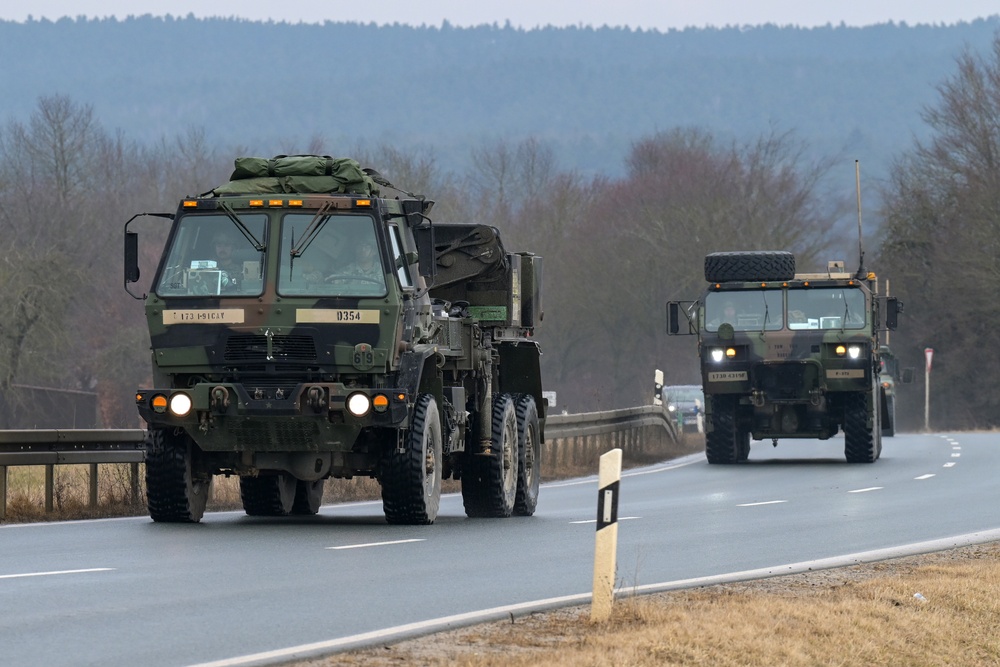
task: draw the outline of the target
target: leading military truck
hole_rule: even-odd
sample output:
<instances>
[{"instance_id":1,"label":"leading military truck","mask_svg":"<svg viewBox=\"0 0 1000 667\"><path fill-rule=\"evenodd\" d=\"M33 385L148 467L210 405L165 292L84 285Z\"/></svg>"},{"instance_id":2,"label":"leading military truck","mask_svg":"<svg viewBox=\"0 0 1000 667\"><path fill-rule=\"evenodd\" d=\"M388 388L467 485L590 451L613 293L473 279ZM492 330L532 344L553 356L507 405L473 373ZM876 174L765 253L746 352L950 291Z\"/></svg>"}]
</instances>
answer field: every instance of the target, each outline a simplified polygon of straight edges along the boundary
<instances>
[{"instance_id":1,"label":"leading military truck","mask_svg":"<svg viewBox=\"0 0 1000 667\"><path fill-rule=\"evenodd\" d=\"M854 275L846 271L842 261L829 262L827 272L797 274L794 254L782 251L712 253L705 257L705 277L709 287L698 301L672 301L667 304L667 328L670 335L696 335L705 397L706 456L710 464L729 464L748 460L751 440L798 438L828 439L843 430L846 460L850 462L871 464L881 456L883 427L892 426L881 377L880 333L896 327L900 305L895 298L878 295L876 275L861 268Z\"/></svg>"},{"instance_id":2,"label":"leading military truck","mask_svg":"<svg viewBox=\"0 0 1000 667\"><path fill-rule=\"evenodd\" d=\"M379 480L386 520L394 524L430 524L438 515L442 479L460 480L466 515L474 518L533 514L538 498L545 415L535 330L542 318L542 257L505 251L497 228L472 223L434 224L429 216L434 202L398 189L354 160L327 156L279 156L275 158L238 158L230 181L199 196L182 199L175 213L138 214L125 224L125 288L144 301L151 342L152 384L135 392L138 411L147 424L146 481L149 513L156 522L197 522L202 518L213 477L238 475L244 510L251 515L275 516L318 513L326 480L367 476ZM133 222L149 215L170 220L169 234L147 295L129 288L139 280L139 240Z\"/></svg>"}]
</instances>

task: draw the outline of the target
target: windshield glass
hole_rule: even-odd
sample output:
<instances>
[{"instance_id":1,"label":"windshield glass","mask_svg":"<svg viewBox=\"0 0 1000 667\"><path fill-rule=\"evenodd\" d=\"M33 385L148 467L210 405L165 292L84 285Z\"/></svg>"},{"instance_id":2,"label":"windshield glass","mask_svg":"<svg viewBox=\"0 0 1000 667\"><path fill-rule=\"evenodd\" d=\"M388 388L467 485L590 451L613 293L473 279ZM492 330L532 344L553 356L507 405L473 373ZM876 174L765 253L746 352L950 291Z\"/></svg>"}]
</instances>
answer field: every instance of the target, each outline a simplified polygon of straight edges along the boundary
<instances>
[{"instance_id":1,"label":"windshield glass","mask_svg":"<svg viewBox=\"0 0 1000 667\"><path fill-rule=\"evenodd\" d=\"M707 295L705 301L705 329L710 332L718 331L719 326L724 323L730 323L735 331L780 330L783 325L783 315L782 292L778 290L748 290L735 292L712 292Z\"/></svg>"},{"instance_id":2,"label":"windshield glass","mask_svg":"<svg viewBox=\"0 0 1000 667\"><path fill-rule=\"evenodd\" d=\"M787 296L789 329L860 329L866 326L865 295L859 288L827 287L804 290L789 290Z\"/></svg>"},{"instance_id":3,"label":"windshield glass","mask_svg":"<svg viewBox=\"0 0 1000 667\"><path fill-rule=\"evenodd\" d=\"M283 217L278 282L278 293L286 295L336 296L383 296L387 293L386 278L372 217L364 214L338 214L330 216L298 257L292 257L290 251L314 218L312 214L289 214Z\"/></svg>"},{"instance_id":4,"label":"windshield glass","mask_svg":"<svg viewBox=\"0 0 1000 667\"><path fill-rule=\"evenodd\" d=\"M161 297L199 295L235 296L260 294L262 290L263 253L259 252L230 218L222 214L200 214L194 213L179 218L154 291ZM257 239L265 238L266 214L243 214L240 219Z\"/></svg>"}]
</instances>

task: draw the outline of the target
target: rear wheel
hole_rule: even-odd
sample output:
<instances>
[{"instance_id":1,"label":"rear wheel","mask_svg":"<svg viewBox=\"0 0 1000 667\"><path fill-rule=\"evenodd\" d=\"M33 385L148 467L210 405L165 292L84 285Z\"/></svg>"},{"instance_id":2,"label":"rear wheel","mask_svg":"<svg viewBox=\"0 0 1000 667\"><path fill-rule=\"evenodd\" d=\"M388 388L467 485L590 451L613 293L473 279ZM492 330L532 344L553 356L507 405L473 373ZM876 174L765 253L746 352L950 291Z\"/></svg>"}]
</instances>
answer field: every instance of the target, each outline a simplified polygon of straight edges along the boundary
<instances>
[{"instance_id":1,"label":"rear wheel","mask_svg":"<svg viewBox=\"0 0 1000 667\"><path fill-rule=\"evenodd\" d=\"M242 503L246 514L252 516L285 516L292 512L296 495L297 479L286 473L254 477L240 477L240 491Z\"/></svg>"},{"instance_id":2,"label":"rear wheel","mask_svg":"<svg viewBox=\"0 0 1000 667\"><path fill-rule=\"evenodd\" d=\"M517 488L514 509L514 514L521 516L531 516L535 512L539 492L540 478L541 442L537 407L533 396L526 394L517 398L516 409L518 449Z\"/></svg>"},{"instance_id":3,"label":"rear wheel","mask_svg":"<svg viewBox=\"0 0 1000 667\"><path fill-rule=\"evenodd\" d=\"M892 395L885 398L888 418L882 425L882 435L886 437L893 437L895 434L895 421L894 398Z\"/></svg>"},{"instance_id":4,"label":"rear wheel","mask_svg":"<svg viewBox=\"0 0 1000 667\"><path fill-rule=\"evenodd\" d=\"M877 394L871 394L859 392L846 395L844 422L845 452L846 460L851 463L871 463L878 459L881 452L881 433L879 421L879 410L877 404L872 410L870 404Z\"/></svg>"},{"instance_id":5,"label":"rear wheel","mask_svg":"<svg viewBox=\"0 0 1000 667\"><path fill-rule=\"evenodd\" d=\"M212 478L211 474L198 470L195 461L195 455L200 451L188 435L179 429L151 428L146 435L146 453L145 471L147 503L151 518L157 522L199 522L203 516L210 491Z\"/></svg>"},{"instance_id":6,"label":"rear wheel","mask_svg":"<svg viewBox=\"0 0 1000 667\"><path fill-rule=\"evenodd\" d=\"M491 445L489 453L466 452L462 476L462 494L467 517L509 517L514 509L518 485L518 428L515 405L510 394L502 394L494 399L492 413Z\"/></svg>"},{"instance_id":7,"label":"rear wheel","mask_svg":"<svg viewBox=\"0 0 1000 667\"><path fill-rule=\"evenodd\" d=\"M440 503L442 472L442 435L438 407L432 395L424 393L418 397L402 452L393 450L386 460L381 482L384 513L389 524L432 524L437 517Z\"/></svg>"},{"instance_id":8,"label":"rear wheel","mask_svg":"<svg viewBox=\"0 0 1000 667\"><path fill-rule=\"evenodd\" d=\"M295 496L291 513L297 515L313 515L317 514L322 503L324 488L324 480L310 481L299 480L296 485Z\"/></svg>"},{"instance_id":9,"label":"rear wheel","mask_svg":"<svg viewBox=\"0 0 1000 667\"><path fill-rule=\"evenodd\" d=\"M706 399L711 402L711 429L706 431L706 458L710 464L732 464L747 458L749 451L749 432L738 432L736 425L736 414L737 398L733 396L711 396Z\"/></svg>"}]
</instances>

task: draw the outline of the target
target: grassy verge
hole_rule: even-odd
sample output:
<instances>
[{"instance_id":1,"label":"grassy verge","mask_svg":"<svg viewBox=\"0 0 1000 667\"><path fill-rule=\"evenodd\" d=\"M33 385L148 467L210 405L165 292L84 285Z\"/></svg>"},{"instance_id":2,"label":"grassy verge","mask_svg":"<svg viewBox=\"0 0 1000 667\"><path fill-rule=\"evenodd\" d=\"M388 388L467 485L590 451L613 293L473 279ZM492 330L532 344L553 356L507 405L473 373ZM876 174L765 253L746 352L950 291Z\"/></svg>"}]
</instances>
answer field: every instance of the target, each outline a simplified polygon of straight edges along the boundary
<instances>
[{"instance_id":1,"label":"grassy verge","mask_svg":"<svg viewBox=\"0 0 1000 667\"><path fill-rule=\"evenodd\" d=\"M356 665L375 667L405 664L499 667L535 666L578 667L605 665L738 667L784 665L893 666L1000 665L1000 639L995 628L1000 609L1000 545L988 544L865 565L628 599L617 602L610 622L596 624L589 621L589 608L575 608L473 627L396 644L297 663L297 667Z\"/></svg>"}]
</instances>

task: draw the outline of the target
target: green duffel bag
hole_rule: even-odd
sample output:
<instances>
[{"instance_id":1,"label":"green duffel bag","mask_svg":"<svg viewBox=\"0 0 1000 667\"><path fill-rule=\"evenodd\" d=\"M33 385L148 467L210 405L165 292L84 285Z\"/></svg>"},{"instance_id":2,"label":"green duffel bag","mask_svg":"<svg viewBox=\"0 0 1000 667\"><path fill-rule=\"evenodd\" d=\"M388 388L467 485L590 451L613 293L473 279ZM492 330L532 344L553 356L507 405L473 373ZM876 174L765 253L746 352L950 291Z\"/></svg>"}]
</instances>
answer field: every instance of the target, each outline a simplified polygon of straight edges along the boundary
<instances>
[{"instance_id":1,"label":"green duffel bag","mask_svg":"<svg viewBox=\"0 0 1000 667\"><path fill-rule=\"evenodd\" d=\"M238 180L232 180L212 190L213 195L236 194L282 194L286 191L280 179L276 177L264 177L245 178Z\"/></svg>"}]
</instances>

